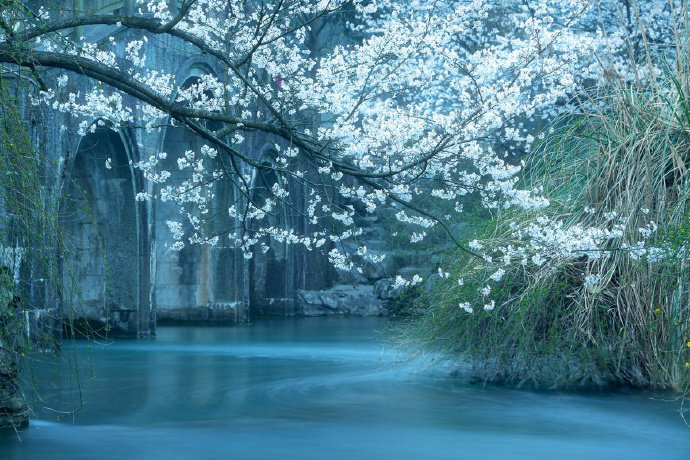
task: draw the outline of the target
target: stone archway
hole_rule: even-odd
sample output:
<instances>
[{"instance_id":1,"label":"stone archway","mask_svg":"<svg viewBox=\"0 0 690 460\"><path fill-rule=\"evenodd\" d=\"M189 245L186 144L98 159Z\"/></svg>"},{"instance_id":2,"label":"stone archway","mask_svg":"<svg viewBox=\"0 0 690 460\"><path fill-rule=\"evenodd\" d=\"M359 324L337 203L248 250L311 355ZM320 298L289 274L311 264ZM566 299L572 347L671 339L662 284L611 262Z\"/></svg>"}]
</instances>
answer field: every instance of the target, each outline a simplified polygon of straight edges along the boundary
<instances>
[{"instance_id":1,"label":"stone archway","mask_svg":"<svg viewBox=\"0 0 690 460\"><path fill-rule=\"evenodd\" d=\"M135 191L141 179L134 173L123 134L108 128L100 121L99 127L83 136L65 175L61 196L60 214L66 248L62 265L63 279L62 300L64 317L88 322L94 332L100 331L115 335L132 336L153 333L147 298L148 262L145 208L135 201Z\"/></svg>"}]
</instances>

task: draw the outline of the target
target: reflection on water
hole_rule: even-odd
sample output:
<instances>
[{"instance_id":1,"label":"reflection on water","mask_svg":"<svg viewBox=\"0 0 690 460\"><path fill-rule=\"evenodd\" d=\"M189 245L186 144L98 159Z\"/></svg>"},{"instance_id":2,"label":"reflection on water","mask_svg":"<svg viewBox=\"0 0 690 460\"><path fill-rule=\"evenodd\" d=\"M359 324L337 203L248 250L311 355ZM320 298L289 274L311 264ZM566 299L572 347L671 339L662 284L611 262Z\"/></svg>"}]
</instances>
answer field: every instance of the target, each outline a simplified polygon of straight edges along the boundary
<instances>
[{"instance_id":1,"label":"reflection on water","mask_svg":"<svg viewBox=\"0 0 690 460\"><path fill-rule=\"evenodd\" d=\"M54 412L78 405L78 385L67 364L58 366L47 363L34 365L36 381L54 380L57 384L40 392L50 410L40 409L30 427L21 434L21 442L12 434L0 434L0 459L197 458L448 458L674 458L690 459L690 430L678 417L679 402L666 402L635 391L609 394L543 393L473 386L409 363L387 347L379 331L386 329L386 320L353 318L260 321L249 327L215 328L192 327L160 329L155 340L122 341L107 345L78 344L83 408L72 418Z\"/></svg>"}]
</instances>

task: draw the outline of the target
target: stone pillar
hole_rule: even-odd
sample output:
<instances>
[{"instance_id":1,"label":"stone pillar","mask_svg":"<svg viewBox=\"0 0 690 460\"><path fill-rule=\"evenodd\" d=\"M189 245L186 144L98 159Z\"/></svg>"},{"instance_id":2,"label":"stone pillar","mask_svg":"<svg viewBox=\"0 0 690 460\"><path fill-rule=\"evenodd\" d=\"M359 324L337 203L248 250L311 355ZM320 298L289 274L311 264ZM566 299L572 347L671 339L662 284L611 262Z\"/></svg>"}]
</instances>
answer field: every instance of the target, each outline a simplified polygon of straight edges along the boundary
<instances>
[{"instance_id":1,"label":"stone pillar","mask_svg":"<svg viewBox=\"0 0 690 460\"><path fill-rule=\"evenodd\" d=\"M0 428L18 428L27 424L29 419L29 410L19 388L19 357L23 330L20 319L19 298L14 296L9 288L10 284L9 270L5 267L0 267Z\"/></svg>"}]
</instances>

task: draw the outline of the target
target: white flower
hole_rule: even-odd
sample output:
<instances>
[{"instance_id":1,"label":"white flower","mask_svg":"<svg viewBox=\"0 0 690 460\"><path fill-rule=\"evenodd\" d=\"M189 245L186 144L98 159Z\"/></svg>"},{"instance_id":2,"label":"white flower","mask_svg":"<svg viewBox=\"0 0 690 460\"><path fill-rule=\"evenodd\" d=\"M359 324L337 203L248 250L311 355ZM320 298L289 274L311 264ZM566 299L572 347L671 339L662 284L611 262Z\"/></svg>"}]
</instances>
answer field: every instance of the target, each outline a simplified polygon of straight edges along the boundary
<instances>
[{"instance_id":1,"label":"white flower","mask_svg":"<svg viewBox=\"0 0 690 460\"><path fill-rule=\"evenodd\" d=\"M174 239L177 240L181 240L184 234L184 231L180 222L172 221L166 221L166 224L171 232Z\"/></svg>"},{"instance_id":2,"label":"white flower","mask_svg":"<svg viewBox=\"0 0 690 460\"><path fill-rule=\"evenodd\" d=\"M499 268L494 274L490 276L491 279L497 282L501 280L501 279L505 273L505 270Z\"/></svg>"},{"instance_id":3,"label":"white flower","mask_svg":"<svg viewBox=\"0 0 690 460\"><path fill-rule=\"evenodd\" d=\"M599 283L601 279L600 275L596 274L589 274L585 276L584 285L585 288L591 288L595 286Z\"/></svg>"},{"instance_id":4,"label":"white flower","mask_svg":"<svg viewBox=\"0 0 690 460\"><path fill-rule=\"evenodd\" d=\"M410 242L412 243L416 243L421 241L425 238L426 234L426 232L422 231L421 233L413 232L410 238Z\"/></svg>"},{"instance_id":5,"label":"white flower","mask_svg":"<svg viewBox=\"0 0 690 460\"><path fill-rule=\"evenodd\" d=\"M108 157L105 161L105 165L106 169L112 169L112 161L110 157Z\"/></svg>"},{"instance_id":6,"label":"white flower","mask_svg":"<svg viewBox=\"0 0 690 460\"><path fill-rule=\"evenodd\" d=\"M470 304L469 302L464 302L459 304L460 309L461 309L468 313L473 313L473 309Z\"/></svg>"},{"instance_id":7,"label":"white flower","mask_svg":"<svg viewBox=\"0 0 690 460\"><path fill-rule=\"evenodd\" d=\"M393 289L401 288L410 284L409 281L405 280L402 276L398 275L397 275L395 279L395 281L393 285L392 284Z\"/></svg>"},{"instance_id":8,"label":"white flower","mask_svg":"<svg viewBox=\"0 0 690 460\"><path fill-rule=\"evenodd\" d=\"M468 246L472 249L476 251L480 250L484 247L483 246L479 241L475 239L476 240L471 241Z\"/></svg>"}]
</instances>

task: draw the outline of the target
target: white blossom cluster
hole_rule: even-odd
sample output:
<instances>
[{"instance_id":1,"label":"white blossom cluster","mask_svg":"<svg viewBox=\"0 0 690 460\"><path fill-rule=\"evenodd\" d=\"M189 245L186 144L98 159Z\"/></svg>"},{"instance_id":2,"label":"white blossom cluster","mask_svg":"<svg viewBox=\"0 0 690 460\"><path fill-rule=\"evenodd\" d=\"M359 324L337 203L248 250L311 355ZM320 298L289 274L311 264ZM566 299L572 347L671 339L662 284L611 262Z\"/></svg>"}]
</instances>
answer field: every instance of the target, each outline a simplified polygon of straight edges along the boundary
<instances>
[{"instance_id":1,"label":"white blossom cluster","mask_svg":"<svg viewBox=\"0 0 690 460\"><path fill-rule=\"evenodd\" d=\"M221 239L242 249L248 259L255 250L267 251L265 238L325 251L336 269L350 270L381 259L361 244L353 255L341 244L362 234L359 216L393 205L399 222L409 226L409 243L422 242L428 230L458 219L463 209L460 197L475 195L487 209L519 208L535 213L534 222L514 228L513 244L489 250L478 240L468 246L485 261L540 266L553 259L604 257L625 226L620 216L610 216L607 225L573 226L538 214L550 205L540 189L517 188L517 177L523 168L510 154L525 150L541 135L531 127L571 108L566 102L588 85L648 78L660 71L650 66L632 66L627 46L639 38L639 23L617 0L504 0L410 0L297 0L250 2L239 0L197 0L179 17L180 1L137 0L136 21L126 17L108 25L137 31L124 40L111 36L98 42L68 39L62 30L49 28L57 13L46 7L28 16L5 11L0 14L10 29L27 37L35 51L75 59L88 76L116 82L138 101L134 108L124 102L122 93L98 81L89 92L76 90L66 70L55 77L55 86L40 92L36 101L79 118L79 135L95 130L100 123L114 129L137 127L155 131L163 125L185 126L203 138L203 146L164 163L165 151L134 164L156 188L138 191L137 199L158 199L178 204L181 221L168 221L178 250L186 244L215 244ZM172 69L153 69L145 50L161 34L170 35L173 45L185 44L214 59L223 72L203 74L189 85L176 80ZM635 3L647 36L653 43L662 43L673 33L672 18L680 18L683 10L664 0ZM239 225L222 235L207 235L203 223L216 196L213 182L230 180L241 198L221 206ZM313 54L309 46L318 20L331 22L345 38L325 52ZM292 186L304 191L304 213L310 225L302 232L275 223L296 198ZM276 145L268 166L257 160L246 139L253 131L266 135ZM414 204L424 200L451 205L456 212L437 216ZM664 251L644 246L620 247L656 260ZM266 167L279 179L265 187L259 179ZM638 231L642 242L656 231L652 222ZM395 278L398 288L422 282L417 274L410 280ZM0 47L14 40L5 28L0 33ZM488 277L498 283L506 272L502 267ZM486 312L495 308L492 302L483 305ZM154 22L142 28L142 20Z\"/></svg>"}]
</instances>

